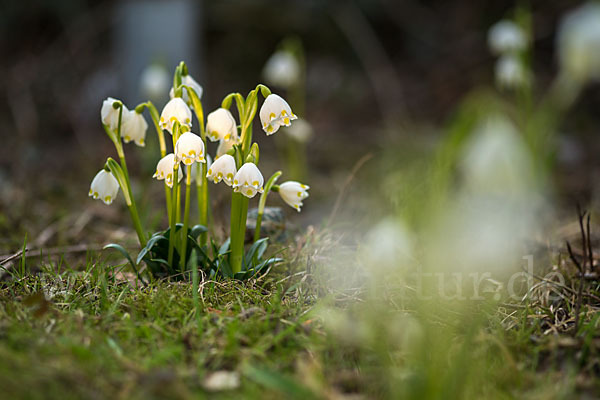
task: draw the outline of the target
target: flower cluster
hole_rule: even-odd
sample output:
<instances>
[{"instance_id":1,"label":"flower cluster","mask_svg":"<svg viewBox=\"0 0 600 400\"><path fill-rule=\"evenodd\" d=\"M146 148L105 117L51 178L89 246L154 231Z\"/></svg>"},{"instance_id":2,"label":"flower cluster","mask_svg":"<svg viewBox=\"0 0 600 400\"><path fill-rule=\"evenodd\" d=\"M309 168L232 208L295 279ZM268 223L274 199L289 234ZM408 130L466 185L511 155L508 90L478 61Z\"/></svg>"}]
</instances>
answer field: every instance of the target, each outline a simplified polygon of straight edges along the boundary
<instances>
[{"instance_id":1,"label":"flower cluster","mask_svg":"<svg viewBox=\"0 0 600 400\"><path fill-rule=\"evenodd\" d=\"M495 74L497 85L502 88L515 89L523 86L529 84L529 75L527 70L523 61L523 53L527 50L528 44L528 40L526 32L518 25L514 22L509 20L501 20L491 27L488 33L488 42L491 52L499 57L496 63Z\"/></svg>"}]
</instances>

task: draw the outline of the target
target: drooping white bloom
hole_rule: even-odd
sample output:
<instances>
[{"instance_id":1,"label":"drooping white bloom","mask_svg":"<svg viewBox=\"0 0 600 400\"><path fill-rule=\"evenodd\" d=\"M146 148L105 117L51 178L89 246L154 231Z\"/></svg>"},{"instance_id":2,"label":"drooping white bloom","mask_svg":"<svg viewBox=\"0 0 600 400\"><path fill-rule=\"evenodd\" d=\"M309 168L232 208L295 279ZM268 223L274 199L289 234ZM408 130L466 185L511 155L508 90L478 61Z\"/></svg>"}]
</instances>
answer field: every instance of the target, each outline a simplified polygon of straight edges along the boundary
<instances>
[{"instance_id":1,"label":"drooping white bloom","mask_svg":"<svg viewBox=\"0 0 600 400\"><path fill-rule=\"evenodd\" d=\"M189 74L185 76L182 76L182 84L191 87L195 91L199 99L202 99L203 90L202 86ZM193 108L189 95L186 88L183 88L182 93L182 99ZM173 99L174 97L174 90L175 89L171 88L169 94L170 98Z\"/></svg>"},{"instance_id":2,"label":"drooping white bloom","mask_svg":"<svg viewBox=\"0 0 600 400\"><path fill-rule=\"evenodd\" d=\"M101 169L96 175L92 181L89 192L89 196L93 197L94 199L98 199L102 200L105 204L110 205L116 197L118 193L119 189L119 184L116 178L111 173L106 171L107 170Z\"/></svg>"},{"instance_id":3,"label":"drooping white bloom","mask_svg":"<svg viewBox=\"0 0 600 400\"><path fill-rule=\"evenodd\" d=\"M191 165L195 162L205 162L204 153L204 144L201 137L191 132L186 132L180 136L175 145L175 161L182 162L187 166Z\"/></svg>"},{"instance_id":4,"label":"drooping white bloom","mask_svg":"<svg viewBox=\"0 0 600 400\"><path fill-rule=\"evenodd\" d=\"M103 124L108 126L112 131L118 131L119 109L114 109L113 104L119 100L109 97L103 101L101 112L101 119ZM128 111L127 107L123 103L122 119L121 123L123 124L128 115Z\"/></svg>"},{"instance_id":5,"label":"drooping white bloom","mask_svg":"<svg viewBox=\"0 0 600 400\"><path fill-rule=\"evenodd\" d=\"M495 75L498 86L505 88L515 89L516 88L525 86L528 82L528 75L521 60L516 56L510 54L506 54L497 60L495 68Z\"/></svg>"},{"instance_id":6,"label":"drooping white bloom","mask_svg":"<svg viewBox=\"0 0 600 400\"><path fill-rule=\"evenodd\" d=\"M590 2L576 9L565 16L560 25L558 32L558 41L559 59L562 72L572 79L581 82L588 80L600 80L600 4L594 2Z\"/></svg>"},{"instance_id":7,"label":"drooping white bloom","mask_svg":"<svg viewBox=\"0 0 600 400\"><path fill-rule=\"evenodd\" d=\"M298 83L300 76L300 66L295 56L291 53L287 51L277 51L270 57L265 66L263 73L266 80L270 84L284 88L288 88Z\"/></svg>"},{"instance_id":8,"label":"drooping white bloom","mask_svg":"<svg viewBox=\"0 0 600 400\"><path fill-rule=\"evenodd\" d=\"M170 84L170 79L169 74L164 66L157 64L151 64L142 71L140 78L140 88L143 95L152 99L161 99L165 96Z\"/></svg>"},{"instance_id":9,"label":"drooping white bloom","mask_svg":"<svg viewBox=\"0 0 600 400\"><path fill-rule=\"evenodd\" d=\"M262 126L264 131L269 135L276 133L280 126L291 126L291 121L297 119L297 116L292 111L288 103L281 97L275 94L270 94L265 100L261 108L259 113Z\"/></svg>"},{"instance_id":10,"label":"drooping white bloom","mask_svg":"<svg viewBox=\"0 0 600 400\"><path fill-rule=\"evenodd\" d=\"M237 144L237 140L221 140L218 145L215 158L217 159L228 152L231 148L232 149L235 144Z\"/></svg>"},{"instance_id":11,"label":"drooping white bloom","mask_svg":"<svg viewBox=\"0 0 600 400\"><path fill-rule=\"evenodd\" d=\"M145 139L148 125L143 115L134 110L127 112L127 117L124 121L122 125L121 131L121 135L126 144L133 140L138 146L145 147Z\"/></svg>"},{"instance_id":12,"label":"drooping white bloom","mask_svg":"<svg viewBox=\"0 0 600 400\"><path fill-rule=\"evenodd\" d=\"M302 201L309 196L308 192L309 186L300 183L295 181L288 181L279 185L279 193L282 199L290 206L294 208L299 212L301 211Z\"/></svg>"},{"instance_id":13,"label":"drooping white bloom","mask_svg":"<svg viewBox=\"0 0 600 400\"><path fill-rule=\"evenodd\" d=\"M263 190L264 179L258 168L254 163L249 162L246 163L239 169L234 177L233 184L234 192L242 193L245 197L251 198L255 196L257 192L262 194Z\"/></svg>"},{"instance_id":14,"label":"drooping white bloom","mask_svg":"<svg viewBox=\"0 0 600 400\"><path fill-rule=\"evenodd\" d=\"M166 129L169 133L173 133L172 131L174 122L177 122L181 125L185 125L190 129L192 125L192 114L190 109L186 103L180 98L173 98L164 107L161 114L159 123L162 129Z\"/></svg>"},{"instance_id":15,"label":"drooping white bloom","mask_svg":"<svg viewBox=\"0 0 600 400\"><path fill-rule=\"evenodd\" d=\"M310 139L313 134L313 129L310 123L302 118L298 118L294 123L294 124L284 129L284 132L299 142L306 143Z\"/></svg>"},{"instance_id":16,"label":"drooping white bloom","mask_svg":"<svg viewBox=\"0 0 600 400\"><path fill-rule=\"evenodd\" d=\"M237 126L234 118L230 111L224 108L220 108L208 114L207 119L206 133L209 139L214 142L220 140L229 140L237 137Z\"/></svg>"},{"instance_id":17,"label":"drooping white bloom","mask_svg":"<svg viewBox=\"0 0 600 400\"><path fill-rule=\"evenodd\" d=\"M175 156L173 153L169 153L158 162L155 174L152 176L158 180L165 180L165 182L171 189L173 186L173 178L174 176L173 171L176 164L175 160ZM178 183L183 179L183 173L179 172L178 175Z\"/></svg>"},{"instance_id":18,"label":"drooping white bloom","mask_svg":"<svg viewBox=\"0 0 600 400\"><path fill-rule=\"evenodd\" d=\"M220 182L222 180L229 186L233 185L235 174L236 176L236 165L234 157L230 155L226 154L217 159L209 169L208 169L206 177L212 179L215 184Z\"/></svg>"},{"instance_id":19,"label":"drooping white bloom","mask_svg":"<svg viewBox=\"0 0 600 400\"><path fill-rule=\"evenodd\" d=\"M522 28L512 21L506 20L501 20L491 27L488 33L488 43L491 50L494 54L501 55L509 52L514 53L525 49L527 45L527 38L525 33Z\"/></svg>"}]
</instances>

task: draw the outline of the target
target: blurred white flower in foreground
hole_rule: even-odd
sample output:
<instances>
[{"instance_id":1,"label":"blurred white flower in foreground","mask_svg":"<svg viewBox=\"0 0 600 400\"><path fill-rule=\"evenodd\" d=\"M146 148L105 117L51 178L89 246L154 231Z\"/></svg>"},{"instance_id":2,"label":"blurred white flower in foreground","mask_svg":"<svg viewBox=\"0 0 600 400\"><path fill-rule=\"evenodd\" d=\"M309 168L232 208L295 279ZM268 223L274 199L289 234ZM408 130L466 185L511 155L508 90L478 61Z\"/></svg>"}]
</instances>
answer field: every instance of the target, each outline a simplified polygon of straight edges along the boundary
<instances>
[{"instance_id":1,"label":"blurred white flower in foreground","mask_svg":"<svg viewBox=\"0 0 600 400\"><path fill-rule=\"evenodd\" d=\"M236 174L236 167L235 160L232 155L225 154L217 159L213 164L208 170L206 177L213 180L215 184L220 182L222 180L229 186L233 186L234 177Z\"/></svg>"},{"instance_id":2,"label":"blurred white flower in foreground","mask_svg":"<svg viewBox=\"0 0 600 400\"><path fill-rule=\"evenodd\" d=\"M265 78L269 84L284 88L288 88L298 83L300 78L300 66L295 56L291 53L287 51L277 51L270 57L265 66L263 73Z\"/></svg>"},{"instance_id":3,"label":"blurred white flower in foreground","mask_svg":"<svg viewBox=\"0 0 600 400\"><path fill-rule=\"evenodd\" d=\"M251 198L255 196L257 192L262 194L263 190L264 179L259 169L254 163L248 162L243 165L237 172L234 178L233 184L234 192L242 193L245 197Z\"/></svg>"},{"instance_id":4,"label":"blurred white flower in foreground","mask_svg":"<svg viewBox=\"0 0 600 400\"><path fill-rule=\"evenodd\" d=\"M282 126L291 126L291 121L297 119L297 115L294 115L288 103L281 97L275 94L270 94L265 100L261 108L259 113L262 126L267 135L270 135L276 132Z\"/></svg>"},{"instance_id":5,"label":"blurred white flower in foreground","mask_svg":"<svg viewBox=\"0 0 600 400\"><path fill-rule=\"evenodd\" d=\"M173 126L174 122L178 122L181 126L185 125L190 129L192 125L192 114L190 109L186 103L180 98L172 98L165 106L162 111L160 118L160 127L172 134Z\"/></svg>"},{"instance_id":6,"label":"blurred white flower in foreground","mask_svg":"<svg viewBox=\"0 0 600 400\"><path fill-rule=\"evenodd\" d=\"M126 144L130 142L130 141L134 141L138 146L143 147L145 146L145 139L148 125L145 119L142 114L138 113L135 109L127 112L127 118L123 118L123 121L121 131L121 135Z\"/></svg>"},{"instance_id":7,"label":"blurred white flower in foreground","mask_svg":"<svg viewBox=\"0 0 600 400\"><path fill-rule=\"evenodd\" d=\"M523 64L519 58L511 54L503 56L497 60L495 68L495 75L498 86L503 88L514 89L525 86L529 83L528 74Z\"/></svg>"},{"instance_id":8,"label":"blurred white flower in foreground","mask_svg":"<svg viewBox=\"0 0 600 400\"><path fill-rule=\"evenodd\" d=\"M590 2L567 14L563 19L559 27L558 34L558 42L559 58L561 70L569 78L579 82L584 82L587 80L596 80L600 79L600 4L594 2Z\"/></svg>"},{"instance_id":9,"label":"blurred white flower in foreground","mask_svg":"<svg viewBox=\"0 0 600 400\"><path fill-rule=\"evenodd\" d=\"M119 113L119 109L117 108L115 109L113 105L116 101L121 101L111 97L109 97L103 101L101 112L101 119L103 124L107 126L113 131L118 131ZM129 110L123 103L123 108L121 120L121 124L123 124L126 118Z\"/></svg>"},{"instance_id":10,"label":"blurred white flower in foreground","mask_svg":"<svg viewBox=\"0 0 600 400\"><path fill-rule=\"evenodd\" d=\"M302 118L298 118L291 126L285 128L284 132L299 142L306 143L311 138L313 134L313 130L312 126L309 122Z\"/></svg>"},{"instance_id":11,"label":"blurred white flower in foreground","mask_svg":"<svg viewBox=\"0 0 600 400\"><path fill-rule=\"evenodd\" d=\"M279 193L284 202L293 208L294 208L300 213L303 203L301 202L309 196L308 192L309 186L295 181L289 181L283 183L279 185Z\"/></svg>"},{"instance_id":12,"label":"blurred white flower in foreground","mask_svg":"<svg viewBox=\"0 0 600 400\"><path fill-rule=\"evenodd\" d=\"M109 172L103 169L96 174L91 183L91 186L89 191L89 195L95 199L101 199L105 204L110 205L116 197L118 193L119 189L119 184L116 178Z\"/></svg>"},{"instance_id":13,"label":"blurred white flower in foreground","mask_svg":"<svg viewBox=\"0 0 600 400\"><path fill-rule=\"evenodd\" d=\"M173 172L175 164L175 156L173 153L169 153L158 162L155 174L152 176L158 180L165 180L166 185L171 188L173 187ZM179 172L178 177L178 183L183 178L183 174Z\"/></svg>"},{"instance_id":14,"label":"blurred white flower in foreground","mask_svg":"<svg viewBox=\"0 0 600 400\"><path fill-rule=\"evenodd\" d=\"M201 137L191 132L186 132L181 135L177 141L175 147L175 162L182 162L187 166L191 165L195 162L205 162L204 153L204 144Z\"/></svg>"},{"instance_id":15,"label":"blurred white flower in foreground","mask_svg":"<svg viewBox=\"0 0 600 400\"><path fill-rule=\"evenodd\" d=\"M387 217L370 230L367 234L360 252L361 258L365 264L371 268L370 272L385 272L395 269L399 271L405 270L411 263L413 259L413 241L410 233L404 224L392 217Z\"/></svg>"},{"instance_id":16,"label":"blurred white flower in foreground","mask_svg":"<svg viewBox=\"0 0 600 400\"><path fill-rule=\"evenodd\" d=\"M230 111L224 108L220 108L208 114L207 119L206 133L209 139L214 142L221 140L229 140L237 137L237 127L236 122Z\"/></svg>"},{"instance_id":17,"label":"blurred white flower in foreground","mask_svg":"<svg viewBox=\"0 0 600 400\"><path fill-rule=\"evenodd\" d=\"M525 33L522 28L515 23L509 20L501 20L491 27L488 33L488 43L492 52L497 55L501 55L510 52L517 52L525 49L527 45L527 38Z\"/></svg>"},{"instance_id":18,"label":"blurred white flower in foreground","mask_svg":"<svg viewBox=\"0 0 600 400\"><path fill-rule=\"evenodd\" d=\"M182 85L186 85L193 89L196 93L199 99L202 99L203 90L202 86L189 74L182 77ZM190 101L189 95L186 88L183 88L182 93L182 99L187 103L193 108L193 107ZM171 87L169 95L172 100L174 97L174 89Z\"/></svg>"},{"instance_id":19,"label":"blurred white flower in foreground","mask_svg":"<svg viewBox=\"0 0 600 400\"><path fill-rule=\"evenodd\" d=\"M141 92L145 96L155 100L160 99L165 95L170 85L170 77L168 71L162 66L158 64L152 64L144 69L141 74L140 81Z\"/></svg>"}]
</instances>

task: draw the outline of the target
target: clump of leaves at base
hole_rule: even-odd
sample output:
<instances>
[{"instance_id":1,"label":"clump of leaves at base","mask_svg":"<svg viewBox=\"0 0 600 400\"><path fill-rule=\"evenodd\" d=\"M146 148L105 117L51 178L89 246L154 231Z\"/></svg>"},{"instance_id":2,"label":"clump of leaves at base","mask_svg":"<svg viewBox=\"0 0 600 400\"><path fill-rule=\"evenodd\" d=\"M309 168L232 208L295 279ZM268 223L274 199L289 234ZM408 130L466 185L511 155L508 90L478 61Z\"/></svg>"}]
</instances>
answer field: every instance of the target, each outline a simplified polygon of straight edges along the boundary
<instances>
[{"instance_id":1,"label":"clump of leaves at base","mask_svg":"<svg viewBox=\"0 0 600 400\"><path fill-rule=\"evenodd\" d=\"M181 256L178 251L180 247L177 242L174 247L173 262L169 264L168 259L170 228L164 231L154 233L145 246L139 253L135 261L123 247L117 244L110 244L104 247L117 250L128 260L140 280L144 281L142 274L147 274L156 279L190 280L193 266L192 259L197 267L205 273L208 278L213 279L221 277L246 280L266 272L271 265L284 261L280 258L274 257L263 259L268 246L268 238L260 239L253 244L244 255L241 271L234 274L229 264L228 257L230 250L230 240L228 239L220 246L211 239L210 249L199 245L198 238L201 234L207 231L206 227L198 224L189 229L186 236L188 241L185 259L189 260L184 271L180 267ZM184 224L177 223L175 229L175 240L179 242L182 238L181 230ZM146 266L145 270L138 268L143 262ZM190 257L195 249L196 258Z\"/></svg>"}]
</instances>

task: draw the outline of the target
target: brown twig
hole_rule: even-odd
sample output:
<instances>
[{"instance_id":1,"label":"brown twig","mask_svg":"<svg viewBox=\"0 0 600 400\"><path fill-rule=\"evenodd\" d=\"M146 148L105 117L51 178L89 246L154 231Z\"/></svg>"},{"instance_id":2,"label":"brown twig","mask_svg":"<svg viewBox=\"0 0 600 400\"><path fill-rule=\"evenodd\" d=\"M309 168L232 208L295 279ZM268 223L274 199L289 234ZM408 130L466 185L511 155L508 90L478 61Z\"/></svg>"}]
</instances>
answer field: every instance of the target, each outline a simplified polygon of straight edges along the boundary
<instances>
[{"instance_id":1,"label":"brown twig","mask_svg":"<svg viewBox=\"0 0 600 400\"><path fill-rule=\"evenodd\" d=\"M579 316L581 307L584 276L584 271L581 265L575 257L572 251L572 249L568 241L566 243L569 254L571 259L577 268L580 273L580 281L579 286L576 303L575 316L575 328L573 332L573 336L575 336L577 332L579 323Z\"/></svg>"}]
</instances>

